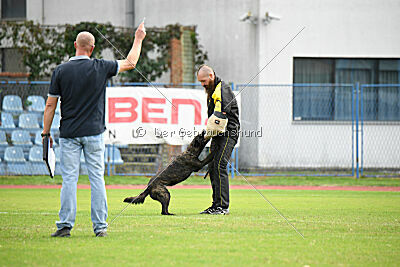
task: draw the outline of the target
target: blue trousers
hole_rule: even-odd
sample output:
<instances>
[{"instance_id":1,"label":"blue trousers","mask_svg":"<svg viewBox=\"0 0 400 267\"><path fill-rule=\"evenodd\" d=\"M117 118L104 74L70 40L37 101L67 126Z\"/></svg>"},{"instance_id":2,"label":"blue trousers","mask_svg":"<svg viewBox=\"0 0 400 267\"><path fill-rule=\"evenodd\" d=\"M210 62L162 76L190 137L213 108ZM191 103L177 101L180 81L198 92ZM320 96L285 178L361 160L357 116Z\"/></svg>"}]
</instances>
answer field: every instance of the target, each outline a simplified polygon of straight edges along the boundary
<instances>
[{"instance_id":1,"label":"blue trousers","mask_svg":"<svg viewBox=\"0 0 400 267\"><path fill-rule=\"evenodd\" d=\"M60 229L67 227L72 229L75 223L77 203L77 184L79 176L80 162L81 153L83 149L91 187L91 218L93 225L93 229L95 233L106 230L108 226L106 222L108 212L107 199L104 178L104 153L105 147L103 134L98 135L72 138L60 138L60 154L62 179L63 179L60 198L61 200L61 207L59 213L59 221L56 222L57 228Z\"/></svg>"}]
</instances>

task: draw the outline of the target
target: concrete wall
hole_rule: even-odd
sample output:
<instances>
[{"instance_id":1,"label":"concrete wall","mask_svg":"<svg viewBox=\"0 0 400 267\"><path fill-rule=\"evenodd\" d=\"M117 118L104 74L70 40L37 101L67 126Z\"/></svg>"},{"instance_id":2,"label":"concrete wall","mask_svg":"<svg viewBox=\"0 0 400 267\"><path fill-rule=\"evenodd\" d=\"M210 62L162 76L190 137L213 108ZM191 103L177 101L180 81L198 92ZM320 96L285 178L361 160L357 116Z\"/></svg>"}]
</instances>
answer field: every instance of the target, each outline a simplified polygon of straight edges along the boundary
<instances>
[{"instance_id":1,"label":"concrete wall","mask_svg":"<svg viewBox=\"0 0 400 267\"><path fill-rule=\"evenodd\" d=\"M355 0L351 1L341 0L328 0L324 1L312 0L272 0L260 2L260 14L267 11L281 15L281 20L272 22L260 29L260 50L259 65L261 69L304 25L304 31L260 74L259 83L280 83L289 84L293 82L293 57L299 56L322 57L389 57L400 58L400 36L398 32L400 24L400 2L393 0L386 1L372 0ZM260 142L259 159L259 166L312 166L350 167L351 157L351 126L328 123L304 123L292 121L292 87L281 87L279 93L277 88L260 90L259 100L265 104L259 104L259 124L271 130ZM364 127L365 147L365 167L399 167L400 157L400 125L385 125L372 123ZM274 114L273 118L264 114ZM279 97L272 96L278 93Z\"/></svg>"},{"instance_id":2,"label":"concrete wall","mask_svg":"<svg viewBox=\"0 0 400 267\"><path fill-rule=\"evenodd\" d=\"M110 22L118 26L137 26L144 16L148 26L164 26L168 24L197 25L201 45L208 51L210 65L223 80L237 83L248 83L302 27L306 27L302 33L253 80L252 84L289 84L293 82L293 57L299 56L322 57L389 57L400 58L400 36L398 32L400 25L400 0L354 0L350 1L342 0L243 0L206 0L202 1L172 0L167 1L157 0L86 1L30 0L27 7L28 18L46 24L76 23L82 21ZM242 137L240 151L240 165L245 166L278 167L296 166L301 167L351 167L351 125L347 123L292 122L292 87L249 87L242 91L242 130L263 130L263 138ZM365 126L365 164L371 166L399 166L400 159L399 128L397 124L384 126L372 123ZM239 21L239 17L249 11L258 18L258 24L253 24ZM267 11L280 16L281 20L273 20L267 26L261 22L263 16ZM166 74L160 81L167 81L170 74Z\"/></svg>"},{"instance_id":3,"label":"concrete wall","mask_svg":"<svg viewBox=\"0 0 400 267\"><path fill-rule=\"evenodd\" d=\"M122 26L127 27L132 25L133 19L132 1L124 0L119 1L99 0L93 1L71 0L66 1L60 0L27 0L27 20L33 20L42 24L54 25L67 23L74 24L83 21L95 21L103 23L111 22L114 26Z\"/></svg>"},{"instance_id":4,"label":"concrete wall","mask_svg":"<svg viewBox=\"0 0 400 267\"><path fill-rule=\"evenodd\" d=\"M163 1L155 0L135 0L135 25L139 24L142 19L146 16L146 24L150 26L161 26L178 23L184 25L197 25L197 30L200 39L200 43L208 53L209 59L208 64L213 67L217 75L227 82L246 83L258 72L258 27L249 23L239 21L239 17L249 11L257 15L259 2L252 0L223 0L219 1L211 0L198 1L176 0ZM257 114L258 102L252 100L257 99L257 89L253 90L245 90L242 96L242 107L241 111L242 123L242 129L255 130L259 127ZM246 157L252 152L258 151L258 138L243 138L241 142L240 155L242 165L257 165L257 158ZM252 83L258 83L256 78Z\"/></svg>"}]
</instances>

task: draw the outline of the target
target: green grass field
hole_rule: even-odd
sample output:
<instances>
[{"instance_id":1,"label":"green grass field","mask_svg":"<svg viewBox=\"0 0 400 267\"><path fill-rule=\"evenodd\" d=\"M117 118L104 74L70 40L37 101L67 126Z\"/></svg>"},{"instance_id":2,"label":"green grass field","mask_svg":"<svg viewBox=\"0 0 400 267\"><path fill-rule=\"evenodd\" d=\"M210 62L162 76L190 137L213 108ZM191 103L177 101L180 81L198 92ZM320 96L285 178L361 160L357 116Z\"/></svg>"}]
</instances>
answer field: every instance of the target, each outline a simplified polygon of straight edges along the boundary
<instances>
[{"instance_id":1,"label":"green grass field","mask_svg":"<svg viewBox=\"0 0 400 267\"><path fill-rule=\"evenodd\" d=\"M109 228L109 236L105 238L95 238L91 228L90 213L90 190L78 190L78 210L76 224L70 238L49 238L50 234L55 230L54 222L58 219L59 199L59 189L0 189L0 266L28 265L37 266L55 265L59 266L130 265L146 266L151 265L235 265L259 266L269 264L273 265L296 266L345 265L394 266L400 262L400 192L304 191L265 190L261 192L305 235L303 240L256 192L249 190L231 190L231 214L227 216L200 215L196 213L209 206L211 199L211 191L207 189L170 189L172 197L170 209L177 216L160 216L160 203L148 198L143 205L129 207ZM109 207L109 221L115 217L125 205L121 202L124 197L138 194L139 190L115 190L107 190Z\"/></svg>"},{"instance_id":2,"label":"green grass field","mask_svg":"<svg viewBox=\"0 0 400 267\"><path fill-rule=\"evenodd\" d=\"M256 185L307 185L318 186L322 185L335 186L400 186L400 177L396 178L364 178L356 179L352 177L338 177L324 176L320 177L308 176L293 177L287 176L282 177L278 176L265 177L256 177L246 177L247 180ZM49 178L49 176L0 176L0 184L10 184L14 185L21 184L40 184L57 184L61 185L62 181L61 176L57 176L53 179ZM106 184L139 184L139 185L148 183L150 177L136 176L105 176L105 180ZM203 177L196 176L192 176L181 184L199 185L200 184L210 184L209 178L203 180ZM230 180L230 184L242 185L247 183L242 177L236 176L235 178ZM87 176L82 175L79 179L78 184L90 184Z\"/></svg>"}]
</instances>

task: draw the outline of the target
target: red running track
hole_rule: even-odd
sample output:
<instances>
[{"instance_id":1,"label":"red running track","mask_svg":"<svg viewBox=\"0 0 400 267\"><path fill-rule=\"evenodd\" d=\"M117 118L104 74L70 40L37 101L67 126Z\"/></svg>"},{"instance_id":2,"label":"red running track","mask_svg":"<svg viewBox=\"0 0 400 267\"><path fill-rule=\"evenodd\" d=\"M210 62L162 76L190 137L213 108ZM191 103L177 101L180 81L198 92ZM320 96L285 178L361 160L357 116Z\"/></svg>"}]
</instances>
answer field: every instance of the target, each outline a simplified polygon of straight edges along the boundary
<instances>
[{"instance_id":1,"label":"red running track","mask_svg":"<svg viewBox=\"0 0 400 267\"><path fill-rule=\"evenodd\" d=\"M327 190L350 191L387 191L400 192L400 187L376 186L289 186L283 185L279 186L267 185L256 185L255 188L263 190ZM61 185L0 185L0 189L56 189L61 188ZM147 185L106 185L106 189L144 189ZM207 185L177 185L170 188L177 189L211 189L211 186ZM253 189L250 185L231 185L229 189ZM90 185L78 185L78 189L90 189Z\"/></svg>"}]
</instances>

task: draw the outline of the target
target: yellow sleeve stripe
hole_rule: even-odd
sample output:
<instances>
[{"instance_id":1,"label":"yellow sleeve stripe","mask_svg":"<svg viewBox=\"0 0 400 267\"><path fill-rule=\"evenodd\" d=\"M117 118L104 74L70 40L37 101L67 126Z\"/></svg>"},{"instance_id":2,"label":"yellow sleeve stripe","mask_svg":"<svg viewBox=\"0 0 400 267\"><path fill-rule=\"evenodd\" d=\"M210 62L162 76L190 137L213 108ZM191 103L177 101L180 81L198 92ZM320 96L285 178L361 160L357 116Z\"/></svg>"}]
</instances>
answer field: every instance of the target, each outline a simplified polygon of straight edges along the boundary
<instances>
[{"instance_id":1,"label":"yellow sleeve stripe","mask_svg":"<svg viewBox=\"0 0 400 267\"><path fill-rule=\"evenodd\" d=\"M216 87L212 96L215 105L214 112L216 111L218 112L222 112L222 108L221 103L222 105L221 88L221 81Z\"/></svg>"}]
</instances>

